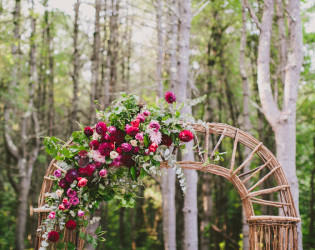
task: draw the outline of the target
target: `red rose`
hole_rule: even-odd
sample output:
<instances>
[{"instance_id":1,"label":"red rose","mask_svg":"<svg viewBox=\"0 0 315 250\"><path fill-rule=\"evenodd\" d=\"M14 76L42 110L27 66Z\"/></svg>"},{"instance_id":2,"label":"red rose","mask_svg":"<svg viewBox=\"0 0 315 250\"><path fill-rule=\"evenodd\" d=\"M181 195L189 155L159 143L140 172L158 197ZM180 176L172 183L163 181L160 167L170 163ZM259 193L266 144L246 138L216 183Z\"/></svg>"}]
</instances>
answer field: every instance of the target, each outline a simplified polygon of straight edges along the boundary
<instances>
[{"instance_id":1,"label":"red rose","mask_svg":"<svg viewBox=\"0 0 315 250\"><path fill-rule=\"evenodd\" d=\"M179 139L184 142L188 142L192 140L193 138L194 137L192 132L188 130L183 130L185 131L181 131L179 135Z\"/></svg>"},{"instance_id":2,"label":"red rose","mask_svg":"<svg viewBox=\"0 0 315 250\"><path fill-rule=\"evenodd\" d=\"M107 129L107 127L105 123L103 122L99 122L96 126L96 132L100 135L104 135L106 133Z\"/></svg>"},{"instance_id":3,"label":"red rose","mask_svg":"<svg viewBox=\"0 0 315 250\"><path fill-rule=\"evenodd\" d=\"M92 136L93 134L93 129L90 127L85 127L84 132L84 134L88 137Z\"/></svg>"},{"instance_id":4,"label":"red rose","mask_svg":"<svg viewBox=\"0 0 315 250\"><path fill-rule=\"evenodd\" d=\"M91 176L93 173L96 167L92 164L87 165L86 167L82 168L79 169L79 174L82 176Z\"/></svg>"},{"instance_id":5,"label":"red rose","mask_svg":"<svg viewBox=\"0 0 315 250\"><path fill-rule=\"evenodd\" d=\"M65 210L65 206L62 204L60 205L59 206L59 210Z\"/></svg>"},{"instance_id":6,"label":"red rose","mask_svg":"<svg viewBox=\"0 0 315 250\"><path fill-rule=\"evenodd\" d=\"M149 151L152 152L156 152L156 150L158 146L156 143L152 143L149 148Z\"/></svg>"},{"instance_id":7,"label":"red rose","mask_svg":"<svg viewBox=\"0 0 315 250\"><path fill-rule=\"evenodd\" d=\"M90 142L89 145L91 149L96 150L99 148L99 142L96 140L94 140Z\"/></svg>"},{"instance_id":8,"label":"red rose","mask_svg":"<svg viewBox=\"0 0 315 250\"><path fill-rule=\"evenodd\" d=\"M132 136L134 136L139 132L139 128L132 126L131 127L128 123L125 128L126 129L126 133Z\"/></svg>"},{"instance_id":9,"label":"red rose","mask_svg":"<svg viewBox=\"0 0 315 250\"><path fill-rule=\"evenodd\" d=\"M116 150L117 153L122 154L122 152L123 152L121 147L117 147Z\"/></svg>"},{"instance_id":10,"label":"red rose","mask_svg":"<svg viewBox=\"0 0 315 250\"><path fill-rule=\"evenodd\" d=\"M172 142L172 140L170 136L164 134L163 133L162 138L161 144L167 146L167 147L171 146Z\"/></svg>"},{"instance_id":11,"label":"red rose","mask_svg":"<svg viewBox=\"0 0 315 250\"><path fill-rule=\"evenodd\" d=\"M52 242L57 242L59 240L59 236L58 232L54 231L50 231L48 234L48 240Z\"/></svg>"},{"instance_id":12,"label":"red rose","mask_svg":"<svg viewBox=\"0 0 315 250\"><path fill-rule=\"evenodd\" d=\"M131 122L132 126L138 128L140 123L140 119L137 119Z\"/></svg>"},{"instance_id":13,"label":"red rose","mask_svg":"<svg viewBox=\"0 0 315 250\"><path fill-rule=\"evenodd\" d=\"M83 187L86 186L87 182L87 180L88 179L79 177L78 180L78 185L79 187Z\"/></svg>"},{"instance_id":14,"label":"red rose","mask_svg":"<svg viewBox=\"0 0 315 250\"><path fill-rule=\"evenodd\" d=\"M65 227L69 230L74 230L76 227L76 222L72 220L70 220L66 222Z\"/></svg>"}]
</instances>

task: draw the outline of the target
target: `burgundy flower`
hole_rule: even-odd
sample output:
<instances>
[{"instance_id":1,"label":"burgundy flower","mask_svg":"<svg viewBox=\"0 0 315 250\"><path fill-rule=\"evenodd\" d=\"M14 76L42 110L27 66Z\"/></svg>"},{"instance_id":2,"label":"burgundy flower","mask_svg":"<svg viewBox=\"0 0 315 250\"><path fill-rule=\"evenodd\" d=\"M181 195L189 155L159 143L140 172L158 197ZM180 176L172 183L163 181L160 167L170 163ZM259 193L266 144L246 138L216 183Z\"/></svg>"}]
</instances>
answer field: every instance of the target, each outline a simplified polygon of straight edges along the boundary
<instances>
[{"instance_id":1,"label":"burgundy flower","mask_svg":"<svg viewBox=\"0 0 315 250\"><path fill-rule=\"evenodd\" d=\"M72 220L70 220L66 222L65 227L69 230L74 230L76 227L76 222Z\"/></svg>"},{"instance_id":2,"label":"burgundy flower","mask_svg":"<svg viewBox=\"0 0 315 250\"><path fill-rule=\"evenodd\" d=\"M101 155L105 156L109 156L111 151L114 149L114 144L110 143L108 143L104 142L106 143L101 143L98 149L98 150L101 154Z\"/></svg>"},{"instance_id":3,"label":"burgundy flower","mask_svg":"<svg viewBox=\"0 0 315 250\"><path fill-rule=\"evenodd\" d=\"M79 156L83 158L87 157L88 152L85 150L81 150L78 154Z\"/></svg>"},{"instance_id":4,"label":"burgundy flower","mask_svg":"<svg viewBox=\"0 0 315 250\"><path fill-rule=\"evenodd\" d=\"M65 189L69 187L69 183L67 182L65 178L64 178L60 179L60 180L58 184L61 188Z\"/></svg>"},{"instance_id":5,"label":"burgundy flower","mask_svg":"<svg viewBox=\"0 0 315 250\"><path fill-rule=\"evenodd\" d=\"M98 169L103 165L99 162L95 162L94 164L96 168L97 169Z\"/></svg>"},{"instance_id":6,"label":"burgundy flower","mask_svg":"<svg viewBox=\"0 0 315 250\"><path fill-rule=\"evenodd\" d=\"M132 158L132 156L130 155L126 155L122 156L122 161L123 165L128 166L126 167L130 167L134 166L135 162Z\"/></svg>"},{"instance_id":7,"label":"burgundy flower","mask_svg":"<svg viewBox=\"0 0 315 250\"><path fill-rule=\"evenodd\" d=\"M193 138L194 137L192 132L188 130L183 130L185 131L181 131L179 135L179 139L184 142L188 142L192 140Z\"/></svg>"},{"instance_id":8,"label":"burgundy flower","mask_svg":"<svg viewBox=\"0 0 315 250\"><path fill-rule=\"evenodd\" d=\"M111 141L110 137L106 132L101 138L101 142L110 142Z\"/></svg>"},{"instance_id":9,"label":"burgundy flower","mask_svg":"<svg viewBox=\"0 0 315 250\"><path fill-rule=\"evenodd\" d=\"M84 134L88 137L92 136L93 134L93 129L90 127L85 127L84 132Z\"/></svg>"},{"instance_id":10,"label":"burgundy flower","mask_svg":"<svg viewBox=\"0 0 315 250\"><path fill-rule=\"evenodd\" d=\"M122 152L123 152L121 147L117 147L116 150L117 153L122 154Z\"/></svg>"},{"instance_id":11,"label":"burgundy flower","mask_svg":"<svg viewBox=\"0 0 315 250\"><path fill-rule=\"evenodd\" d=\"M139 128L132 126L131 127L128 123L125 128L126 129L126 133L132 136L134 136L139 132Z\"/></svg>"},{"instance_id":12,"label":"burgundy flower","mask_svg":"<svg viewBox=\"0 0 315 250\"><path fill-rule=\"evenodd\" d=\"M52 242L57 242L59 239L59 233L56 231L50 231L48 234L48 240Z\"/></svg>"},{"instance_id":13,"label":"burgundy flower","mask_svg":"<svg viewBox=\"0 0 315 250\"><path fill-rule=\"evenodd\" d=\"M120 130L117 129L115 133L111 134L110 138L111 140L111 142L115 142L117 144L115 145L119 145L125 141L125 140L124 136L125 137L124 133Z\"/></svg>"},{"instance_id":14,"label":"burgundy flower","mask_svg":"<svg viewBox=\"0 0 315 250\"><path fill-rule=\"evenodd\" d=\"M86 166L89 162L89 158L85 157L87 158L81 158L78 160L78 164L81 168L82 167Z\"/></svg>"},{"instance_id":15,"label":"burgundy flower","mask_svg":"<svg viewBox=\"0 0 315 250\"><path fill-rule=\"evenodd\" d=\"M122 143L121 145L121 149L125 152L127 152L131 151L132 147L129 143Z\"/></svg>"},{"instance_id":16,"label":"burgundy flower","mask_svg":"<svg viewBox=\"0 0 315 250\"><path fill-rule=\"evenodd\" d=\"M107 129L107 127L105 123L103 122L99 122L96 126L96 132L100 135L104 135L106 133Z\"/></svg>"},{"instance_id":17,"label":"burgundy flower","mask_svg":"<svg viewBox=\"0 0 315 250\"><path fill-rule=\"evenodd\" d=\"M137 152L138 154L139 148L140 147L135 147L132 149L132 153L136 154Z\"/></svg>"},{"instance_id":18,"label":"burgundy flower","mask_svg":"<svg viewBox=\"0 0 315 250\"><path fill-rule=\"evenodd\" d=\"M90 164L86 166L87 167L81 168L79 170L80 177L81 176L91 176L93 173L96 167L95 168L94 164Z\"/></svg>"},{"instance_id":19,"label":"burgundy flower","mask_svg":"<svg viewBox=\"0 0 315 250\"><path fill-rule=\"evenodd\" d=\"M97 150L99 147L99 142L96 140L92 140L89 144L90 148L94 150Z\"/></svg>"},{"instance_id":20,"label":"burgundy flower","mask_svg":"<svg viewBox=\"0 0 315 250\"><path fill-rule=\"evenodd\" d=\"M79 175L78 174L78 170L76 169L72 169L68 170L68 171L65 176L66 181L71 184Z\"/></svg>"},{"instance_id":21,"label":"burgundy flower","mask_svg":"<svg viewBox=\"0 0 315 250\"><path fill-rule=\"evenodd\" d=\"M176 97L174 93L172 92L166 92L165 95L165 100L169 103L171 104L172 103L176 101Z\"/></svg>"},{"instance_id":22,"label":"burgundy flower","mask_svg":"<svg viewBox=\"0 0 315 250\"><path fill-rule=\"evenodd\" d=\"M170 136L163 134L162 136L162 140L161 144L164 145L168 146L167 147L171 146L172 142L172 140Z\"/></svg>"}]
</instances>

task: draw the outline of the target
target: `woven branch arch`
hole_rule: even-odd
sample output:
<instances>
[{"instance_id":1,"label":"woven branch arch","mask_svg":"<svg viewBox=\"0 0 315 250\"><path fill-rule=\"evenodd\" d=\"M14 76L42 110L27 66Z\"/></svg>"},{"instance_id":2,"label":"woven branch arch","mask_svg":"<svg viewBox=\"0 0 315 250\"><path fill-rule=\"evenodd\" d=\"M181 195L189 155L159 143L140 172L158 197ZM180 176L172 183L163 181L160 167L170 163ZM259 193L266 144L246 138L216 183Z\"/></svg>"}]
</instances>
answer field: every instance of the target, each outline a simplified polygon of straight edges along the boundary
<instances>
[{"instance_id":1,"label":"woven branch arch","mask_svg":"<svg viewBox=\"0 0 315 250\"><path fill-rule=\"evenodd\" d=\"M233 184L237 190L242 201L242 205L250 228L250 249L298 249L297 242L297 223L301 221L297 214L288 182L281 166L273 154L260 142L252 136L239 129L229 125L218 123L207 123L206 127L199 124L190 124L200 137L204 137L205 147L205 153L201 154L198 146L197 150L200 161L192 162L178 162L183 169L197 170L214 174L223 177ZM50 191L53 182L49 177L59 167L55 164L57 160L52 160L45 175L41 191L38 202L38 208L33 211L39 213L39 226L45 218L46 219L49 210L41 208L45 205L45 193ZM226 138L230 138L232 141L231 159L224 159L228 166L220 166L216 164L209 163L205 163L204 159L208 157L213 158L215 153ZM237 148L241 145L248 147L251 151L247 159L242 163L237 166L236 161ZM77 249L83 249L84 245L84 241L75 234L66 230L65 235L65 241L72 241L77 247ZM259 215L255 210L256 205L276 208L279 215ZM244 167L256 158L261 160L261 164L246 172L243 171ZM210 147L210 136L218 136L217 142ZM272 178L273 187L265 188L263 185ZM258 196L266 196L272 194L274 195L273 200L269 199L258 198ZM37 237L35 250L39 248L42 239ZM169 167L165 161L160 167ZM198 145L198 137L194 142ZM274 201L276 197L279 201Z\"/></svg>"}]
</instances>

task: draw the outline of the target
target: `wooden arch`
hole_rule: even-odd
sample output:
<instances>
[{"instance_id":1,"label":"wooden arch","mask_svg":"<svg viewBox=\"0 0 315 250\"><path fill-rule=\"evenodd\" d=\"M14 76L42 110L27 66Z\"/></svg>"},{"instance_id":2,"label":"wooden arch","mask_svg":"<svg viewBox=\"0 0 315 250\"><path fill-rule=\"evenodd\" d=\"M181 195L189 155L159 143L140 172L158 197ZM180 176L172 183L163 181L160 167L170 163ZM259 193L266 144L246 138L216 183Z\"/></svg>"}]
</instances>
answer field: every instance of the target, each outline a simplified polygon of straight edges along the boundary
<instances>
[{"instance_id":1,"label":"wooden arch","mask_svg":"<svg viewBox=\"0 0 315 250\"><path fill-rule=\"evenodd\" d=\"M301 221L297 214L288 182L281 166L273 154L259 141L249 134L244 132L239 129L229 125L218 123L207 123L206 126L198 124L190 124L198 134L204 137L205 145L205 152L203 156L199 155L201 161L191 162L184 161L179 163L183 169L197 170L210 173L221 176L231 182L237 190L242 201L242 205L245 212L250 231L249 239L250 243L250 249L298 249L297 230L297 223ZM57 169L56 161L52 160L45 175L38 203L38 208L33 211L39 213L39 226L45 218L46 219L49 210L44 208L45 204L45 193L50 191L53 183L49 177ZM230 159L225 159L229 166L220 166L215 164L203 162L208 157L213 158L216 152L225 138L230 138L232 147ZM251 152L248 157L244 162L237 166L236 159L238 145L242 145L249 148ZM65 241L71 241L76 244L77 249L83 249L84 243L78 236L70 232L65 232ZM265 206L274 208L278 210L275 214L282 214L280 215L260 215L260 211L258 206ZM255 159L256 156L256 161L260 160L261 164L247 172L243 171L245 166ZM210 149L210 136L214 137L218 136L216 143L212 145L212 149ZM35 250L39 248L42 239L37 237ZM257 198L260 196L267 196L273 193L273 199ZM266 188L265 184L268 180L271 187ZM168 167L167 162L161 164L161 167Z\"/></svg>"}]
</instances>

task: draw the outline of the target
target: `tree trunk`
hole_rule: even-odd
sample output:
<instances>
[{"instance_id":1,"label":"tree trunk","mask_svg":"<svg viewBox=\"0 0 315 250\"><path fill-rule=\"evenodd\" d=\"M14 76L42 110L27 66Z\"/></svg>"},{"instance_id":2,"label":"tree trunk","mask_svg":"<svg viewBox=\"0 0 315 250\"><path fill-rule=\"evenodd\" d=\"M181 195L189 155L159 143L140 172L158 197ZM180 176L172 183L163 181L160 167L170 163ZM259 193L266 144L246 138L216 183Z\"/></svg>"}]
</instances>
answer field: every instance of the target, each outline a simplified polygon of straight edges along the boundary
<instances>
[{"instance_id":1,"label":"tree trunk","mask_svg":"<svg viewBox=\"0 0 315 250\"><path fill-rule=\"evenodd\" d=\"M74 7L75 15L74 23L73 44L74 48L73 57L73 72L72 76L73 82L73 92L72 107L72 111L70 125L70 131L74 131L74 125L75 123L78 119L77 112L78 114L78 105L79 97L78 99L79 80L80 62L80 58L78 45L79 25L79 14L80 0L77 0Z\"/></svg>"},{"instance_id":2,"label":"tree trunk","mask_svg":"<svg viewBox=\"0 0 315 250\"><path fill-rule=\"evenodd\" d=\"M178 81L176 85L176 95L178 99L178 102L183 102L185 99L190 97L190 89L188 86L189 58L190 30L192 16L191 11L191 0L184 0L179 3L179 17L180 15L179 30L178 73ZM184 214L184 249L191 250L198 249L198 221L197 216L198 212L197 207L197 188L198 176L196 170L184 170L187 183L187 190L184 199L184 206L183 210ZM186 144L188 152L182 156L182 161L194 161L194 153L192 149L193 147L193 143L192 141ZM191 108L184 108L183 112L190 114L192 114Z\"/></svg>"},{"instance_id":3,"label":"tree trunk","mask_svg":"<svg viewBox=\"0 0 315 250\"><path fill-rule=\"evenodd\" d=\"M162 0L156 0L156 14L157 34L157 38L158 42L157 51L157 55L156 74L156 78L157 92L160 98L161 97L163 96L163 86L162 75L163 55L164 51L163 50L163 43L164 45L163 38L162 21L163 11Z\"/></svg>"},{"instance_id":4,"label":"tree trunk","mask_svg":"<svg viewBox=\"0 0 315 250\"><path fill-rule=\"evenodd\" d=\"M92 60L92 72L91 99L91 106L90 111L91 119L90 117L91 123L92 124L96 123L95 122L95 111L94 113L95 106L94 101L96 100L97 90L99 82L99 63L100 43L100 31L99 16L101 8L101 1L99 0L95 0L95 12L94 33L93 51Z\"/></svg>"}]
</instances>

